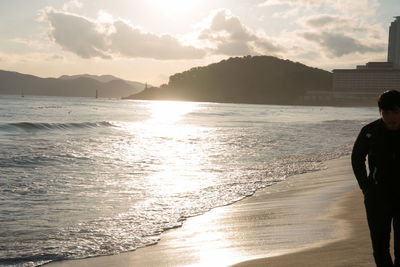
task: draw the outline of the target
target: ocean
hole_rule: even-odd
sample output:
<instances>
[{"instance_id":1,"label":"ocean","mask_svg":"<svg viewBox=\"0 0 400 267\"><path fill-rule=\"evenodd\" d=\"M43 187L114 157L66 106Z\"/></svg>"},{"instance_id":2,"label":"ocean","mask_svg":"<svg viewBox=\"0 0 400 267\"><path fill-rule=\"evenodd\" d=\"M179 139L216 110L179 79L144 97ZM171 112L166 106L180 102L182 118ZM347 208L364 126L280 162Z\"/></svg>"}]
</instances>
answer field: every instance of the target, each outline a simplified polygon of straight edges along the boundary
<instances>
[{"instance_id":1,"label":"ocean","mask_svg":"<svg viewBox=\"0 0 400 267\"><path fill-rule=\"evenodd\" d=\"M274 185L293 175L323 169L322 161L350 154L352 145L361 127L379 116L377 108L361 108L288 106L155 101L138 101L107 99L13 96L0 95L0 266L38 266L54 261L117 254L157 243L162 232L182 225L186 218L202 214L213 208L233 203L253 194L256 190Z\"/></svg>"}]
</instances>

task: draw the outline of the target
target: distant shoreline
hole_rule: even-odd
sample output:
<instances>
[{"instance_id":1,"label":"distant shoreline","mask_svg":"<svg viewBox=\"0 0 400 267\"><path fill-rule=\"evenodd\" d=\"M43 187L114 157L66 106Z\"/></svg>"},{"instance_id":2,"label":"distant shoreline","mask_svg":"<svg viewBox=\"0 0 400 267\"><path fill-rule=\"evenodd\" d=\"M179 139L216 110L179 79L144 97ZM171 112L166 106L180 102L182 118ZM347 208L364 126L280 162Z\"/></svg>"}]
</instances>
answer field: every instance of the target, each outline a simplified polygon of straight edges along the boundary
<instances>
[{"instance_id":1,"label":"distant shoreline","mask_svg":"<svg viewBox=\"0 0 400 267\"><path fill-rule=\"evenodd\" d=\"M328 106L335 107L376 107L377 105L375 101L363 102L365 103L349 102L340 101L322 102L312 101L305 103L258 103L236 102L224 102L202 101L185 100L169 99L132 99L124 97L120 98L114 97L101 97L101 96L97 99L106 100L127 100L150 101L175 101L190 102L203 103L201 102L210 103L233 104L239 104L262 105L277 105L300 106L317 106L330 107ZM24 98L35 97L49 97L72 98L84 98L95 99L95 97L87 96L66 96L44 95L26 95L25 93ZM9 96L22 97L17 94L0 94L0 95Z\"/></svg>"}]
</instances>

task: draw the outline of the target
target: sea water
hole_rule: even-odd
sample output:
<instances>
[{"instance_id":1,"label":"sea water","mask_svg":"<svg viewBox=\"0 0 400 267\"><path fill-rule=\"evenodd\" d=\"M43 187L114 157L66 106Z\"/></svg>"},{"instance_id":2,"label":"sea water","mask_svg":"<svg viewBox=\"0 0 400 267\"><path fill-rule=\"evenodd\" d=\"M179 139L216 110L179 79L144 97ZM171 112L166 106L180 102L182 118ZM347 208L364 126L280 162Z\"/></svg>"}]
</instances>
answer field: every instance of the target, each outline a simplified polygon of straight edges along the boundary
<instances>
[{"instance_id":1,"label":"sea water","mask_svg":"<svg viewBox=\"0 0 400 267\"><path fill-rule=\"evenodd\" d=\"M55 260L74 259L125 252L156 243L164 230L180 226L186 218L204 213L213 208L229 204L251 195L258 189L272 186L290 176L323 168L321 161L347 155L361 126L379 116L376 108L352 108L261 105L154 101L135 101L106 99L2 96L0 98L0 265L38 266Z\"/></svg>"}]
</instances>

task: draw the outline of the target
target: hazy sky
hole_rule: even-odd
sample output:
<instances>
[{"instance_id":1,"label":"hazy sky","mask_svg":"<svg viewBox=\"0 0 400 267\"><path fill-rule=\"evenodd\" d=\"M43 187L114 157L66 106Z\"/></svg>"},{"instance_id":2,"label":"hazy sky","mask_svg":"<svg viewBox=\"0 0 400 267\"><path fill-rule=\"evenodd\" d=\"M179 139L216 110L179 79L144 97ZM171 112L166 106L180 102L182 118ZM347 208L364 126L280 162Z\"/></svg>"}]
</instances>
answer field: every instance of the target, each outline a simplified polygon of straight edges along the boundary
<instances>
[{"instance_id":1,"label":"hazy sky","mask_svg":"<svg viewBox=\"0 0 400 267\"><path fill-rule=\"evenodd\" d=\"M331 71L335 68L351 68L358 64L364 64L369 61L385 61L387 56L388 28L395 15L400 16L400 0L111 0L0 0L0 69L16 71L46 77L57 77L63 74L110 74L123 78L157 85L168 82L169 75L197 66L202 66L233 56L256 55L271 55Z\"/></svg>"}]
</instances>

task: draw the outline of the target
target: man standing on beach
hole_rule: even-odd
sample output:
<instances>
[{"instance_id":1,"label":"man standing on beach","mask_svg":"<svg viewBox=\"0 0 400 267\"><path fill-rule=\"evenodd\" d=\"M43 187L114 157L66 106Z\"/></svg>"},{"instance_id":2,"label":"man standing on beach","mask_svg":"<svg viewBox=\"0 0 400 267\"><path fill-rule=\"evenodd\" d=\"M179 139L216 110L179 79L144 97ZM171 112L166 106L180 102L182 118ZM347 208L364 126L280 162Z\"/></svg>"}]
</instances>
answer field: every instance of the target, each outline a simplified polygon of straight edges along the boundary
<instances>
[{"instance_id":1,"label":"man standing on beach","mask_svg":"<svg viewBox=\"0 0 400 267\"><path fill-rule=\"evenodd\" d=\"M352 155L352 166L359 185L364 195L364 200L368 223L370 231L375 262L378 267L400 267L400 92L395 90L383 92L378 101L379 110L381 118L363 127L354 145ZM394 232L394 253L395 259L394 265L390 253L390 235L392 223ZM367 175L365 160L368 154L368 160L369 174Z\"/></svg>"}]
</instances>

